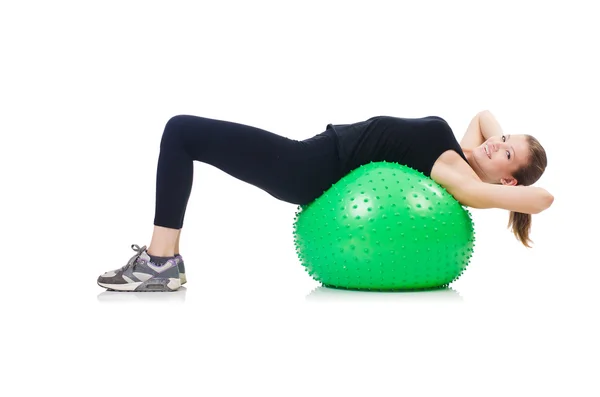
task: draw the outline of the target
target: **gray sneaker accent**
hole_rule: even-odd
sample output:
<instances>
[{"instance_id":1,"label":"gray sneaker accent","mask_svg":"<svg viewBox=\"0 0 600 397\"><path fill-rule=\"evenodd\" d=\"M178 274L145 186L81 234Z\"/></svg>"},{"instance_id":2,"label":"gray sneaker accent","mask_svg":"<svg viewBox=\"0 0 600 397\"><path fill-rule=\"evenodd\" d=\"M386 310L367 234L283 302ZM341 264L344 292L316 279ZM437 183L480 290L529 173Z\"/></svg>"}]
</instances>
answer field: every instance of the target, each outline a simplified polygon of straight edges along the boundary
<instances>
[{"instance_id":1,"label":"gray sneaker accent","mask_svg":"<svg viewBox=\"0 0 600 397\"><path fill-rule=\"evenodd\" d=\"M141 248L135 244L131 247L137 253L123 267L117 270L107 272L100 276L97 281L98 285L110 290L121 291L141 291L145 292L154 291L173 291L178 289L181 285L178 262L175 258L169 260L162 265L158 266L152 263L145 246Z\"/></svg>"},{"instance_id":2,"label":"gray sneaker accent","mask_svg":"<svg viewBox=\"0 0 600 397\"><path fill-rule=\"evenodd\" d=\"M178 262L178 264L180 279L182 285L186 283L187 281L185 272L185 268L183 259L180 254L176 258Z\"/></svg>"}]
</instances>

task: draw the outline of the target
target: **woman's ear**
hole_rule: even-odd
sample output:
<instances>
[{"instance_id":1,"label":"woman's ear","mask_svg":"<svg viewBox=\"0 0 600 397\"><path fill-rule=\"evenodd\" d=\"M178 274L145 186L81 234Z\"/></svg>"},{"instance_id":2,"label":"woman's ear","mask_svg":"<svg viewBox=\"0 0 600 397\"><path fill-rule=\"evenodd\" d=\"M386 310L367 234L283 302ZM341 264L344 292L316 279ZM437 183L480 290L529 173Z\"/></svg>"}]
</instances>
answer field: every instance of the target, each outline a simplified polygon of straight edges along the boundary
<instances>
[{"instance_id":1,"label":"woman's ear","mask_svg":"<svg viewBox=\"0 0 600 397\"><path fill-rule=\"evenodd\" d=\"M514 178L512 177L508 177L510 178L502 178L501 180L501 184L504 185L513 186L517 185L518 181Z\"/></svg>"}]
</instances>

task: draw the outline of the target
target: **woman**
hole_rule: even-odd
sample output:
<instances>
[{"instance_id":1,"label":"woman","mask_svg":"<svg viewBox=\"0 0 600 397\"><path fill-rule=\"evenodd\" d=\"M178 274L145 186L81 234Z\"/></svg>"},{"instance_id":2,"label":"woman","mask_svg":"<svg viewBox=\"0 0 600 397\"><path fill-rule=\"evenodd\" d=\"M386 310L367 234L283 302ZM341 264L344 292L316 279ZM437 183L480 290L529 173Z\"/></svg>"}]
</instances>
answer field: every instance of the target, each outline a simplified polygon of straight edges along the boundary
<instances>
[{"instance_id":1,"label":"woman","mask_svg":"<svg viewBox=\"0 0 600 397\"><path fill-rule=\"evenodd\" d=\"M236 178L258 187L281 200L295 204L308 204L348 173L361 165L377 161L398 162L420 171L440 184L463 205L475 208L502 208L510 211L509 225L518 239L528 247L531 216L548 208L553 203L553 196L542 188L530 186L540 178L547 164L545 151L536 139L529 135L505 135L490 111L482 111L473 118L459 145L449 125L441 117L405 118L378 116L354 124L327 125L326 131L311 138L299 141L246 125L225 121L186 115L175 116L167 122L161 141L157 170L154 231L149 249L133 245L136 254L120 269L104 273L98 279L99 285L110 290L125 291L174 291L186 282L183 260L179 252L179 238L193 181L193 160L200 161L214 166Z\"/></svg>"}]
</instances>

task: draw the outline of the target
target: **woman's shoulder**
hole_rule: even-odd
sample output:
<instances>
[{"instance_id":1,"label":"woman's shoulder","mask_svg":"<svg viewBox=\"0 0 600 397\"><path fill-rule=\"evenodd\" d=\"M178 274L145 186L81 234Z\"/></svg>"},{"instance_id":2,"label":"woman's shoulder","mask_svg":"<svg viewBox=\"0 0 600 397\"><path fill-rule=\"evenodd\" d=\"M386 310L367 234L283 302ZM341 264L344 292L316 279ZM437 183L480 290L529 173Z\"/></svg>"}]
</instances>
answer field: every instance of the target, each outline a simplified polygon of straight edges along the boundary
<instances>
[{"instance_id":1,"label":"woman's shoulder","mask_svg":"<svg viewBox=\"0 0 600 397\"><path fill-rule=\"evenodd\" d=\"M481 180L465 159L454 150L450 149L442 153L434 163L430 175L433 180L447 189L457 184L462 184L466 181L470 181L474 180L480 182Z\"/></svg>"}]
</instances>

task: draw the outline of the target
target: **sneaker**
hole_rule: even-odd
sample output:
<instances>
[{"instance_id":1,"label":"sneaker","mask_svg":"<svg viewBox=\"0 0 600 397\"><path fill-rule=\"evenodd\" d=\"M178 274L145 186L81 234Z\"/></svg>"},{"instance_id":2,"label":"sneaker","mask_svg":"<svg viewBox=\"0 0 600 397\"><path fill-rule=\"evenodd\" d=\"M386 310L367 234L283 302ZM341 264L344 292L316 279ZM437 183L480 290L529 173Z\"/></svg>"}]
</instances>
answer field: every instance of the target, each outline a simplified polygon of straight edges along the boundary
<instances>
[{"instance_id":1,"label":"sneaker","mask_svg":"<svg viewBox=\"0 0 600 397\"><path fill-rule=\"evenodd\" d=\"M185 284L187 281L186 277L184 264L182 256L178 254L174 257L177 259L181 285Z\"/></svg>"},{"instance_id":2,"label":"sneaker","mask_svg":"<svg viewBox=\"0 0 600 397\"><path fill-rule=\"evenodd\" d=\"M140 292L157 291L161 292L177 290L181 285L177 259L173 258L161 265L156 265L152 263L148 254L146 245L141 248L137 245L131 245L132 249L137 252L122 268L104 273L97 280L98 285L109 290L120 291L131 291Z\"/></svg>"}]
</instances>

